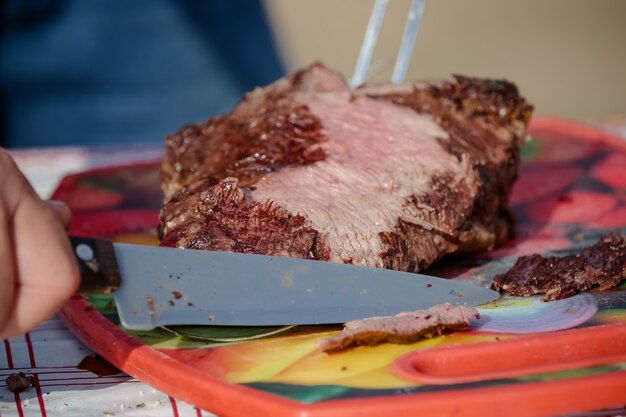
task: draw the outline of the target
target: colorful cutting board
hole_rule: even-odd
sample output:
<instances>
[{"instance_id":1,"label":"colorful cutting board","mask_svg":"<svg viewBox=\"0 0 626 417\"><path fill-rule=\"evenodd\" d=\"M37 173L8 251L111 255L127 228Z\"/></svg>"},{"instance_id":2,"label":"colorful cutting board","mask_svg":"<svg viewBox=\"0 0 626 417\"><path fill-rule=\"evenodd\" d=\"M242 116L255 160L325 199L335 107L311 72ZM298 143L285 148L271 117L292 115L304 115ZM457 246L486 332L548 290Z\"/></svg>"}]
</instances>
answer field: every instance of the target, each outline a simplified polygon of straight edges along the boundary
<instances>
[{"instance_id":1,"label":"colorful cutting board","mask_svg":"<svg viewBox=\"0 0 626 417\"><path fill-rule=\"evenodd\" d=\"M387 344L375 347L362 347L331 355L318 351L317 341L340 330L340 326L298 327L289 329L221 328L210 327L180 328L139 333L127 331L119 326L112 301L107 298L75 296L63 308L62 315L69 328L89 347L127 373L167 393L222 416L335 416L444 415L467 416L503 415L520 417L553 415L620 406L626 404L626 285L613 290L579 295L563 301L544 303L535 298L504 298L480 309L485 325L411 344ZM626 142L594 128L561 120L536 118L531 122L530 139L524 148L522 168L510 203L516 221L515 234L507 243L491 252L448 258L428 272L453 279L463 279L486 284L495 274L509 267L519 255L533 253L574 253L609 231L626 232ZM158 163L96 170L65 178L53 197L67 201L74 211L73 234L110 237L120 241L157 244L156 231L160 201Z\"/></svg>"}]
</instances>

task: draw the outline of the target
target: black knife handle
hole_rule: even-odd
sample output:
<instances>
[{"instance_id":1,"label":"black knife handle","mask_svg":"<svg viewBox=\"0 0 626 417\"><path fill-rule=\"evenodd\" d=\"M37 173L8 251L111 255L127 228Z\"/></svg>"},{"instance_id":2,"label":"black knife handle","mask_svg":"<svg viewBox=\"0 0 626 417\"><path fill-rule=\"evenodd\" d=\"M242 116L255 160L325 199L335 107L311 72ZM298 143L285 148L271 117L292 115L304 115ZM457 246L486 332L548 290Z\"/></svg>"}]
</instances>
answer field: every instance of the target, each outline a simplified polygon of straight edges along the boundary
<instances>
[{"instance_id":1,"label":"black knife handle","mask_svg":"<svg viewBox=\"0 0 626 417\"><path fill-rule=\"evenodd\" d=\"M120 286L121 281L112 241L97 239L83 237L69 236L72 247L80 268L81 280L78 293L109 294Z\"/></svg>"}]
</instances>

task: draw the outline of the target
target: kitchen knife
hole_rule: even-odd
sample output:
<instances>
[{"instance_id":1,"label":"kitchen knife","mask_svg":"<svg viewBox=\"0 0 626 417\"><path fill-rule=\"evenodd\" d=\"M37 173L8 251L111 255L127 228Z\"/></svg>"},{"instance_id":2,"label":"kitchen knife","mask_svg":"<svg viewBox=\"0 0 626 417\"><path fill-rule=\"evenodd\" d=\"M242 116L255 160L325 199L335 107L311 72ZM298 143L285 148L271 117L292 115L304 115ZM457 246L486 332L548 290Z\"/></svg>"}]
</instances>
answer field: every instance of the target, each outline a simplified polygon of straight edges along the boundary
<instances>
[{"instance_id":1,"label":"kitchen knife","mask_svg":"<svg viewBox=\"0 0 626 417\"><path fill-rule=\"evenodd\" d=\"M79 237L70 237L81 271L81 286L79 293L112 293L122 325L130 330L149 330L159 326L176 325L268 326L340 323L373 316L392 315L402 312L420 309L443 303L478 305L498 298L500 293L477 285L418 274L329 262L249 254L169 248L118 243L103 240Z\"/></svg>"}]
</instances>

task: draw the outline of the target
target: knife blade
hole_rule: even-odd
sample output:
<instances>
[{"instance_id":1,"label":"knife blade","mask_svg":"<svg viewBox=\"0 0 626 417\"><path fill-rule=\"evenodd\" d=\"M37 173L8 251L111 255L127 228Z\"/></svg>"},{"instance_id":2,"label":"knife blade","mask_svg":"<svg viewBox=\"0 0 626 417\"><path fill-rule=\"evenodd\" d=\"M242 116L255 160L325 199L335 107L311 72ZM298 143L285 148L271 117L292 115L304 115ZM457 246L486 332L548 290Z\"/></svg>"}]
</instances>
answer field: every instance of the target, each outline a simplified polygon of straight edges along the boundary
<instances>
[{"instance_id":1,"label":"knife blade","mask_svg":"<svg viewBox=\"0 0 626 417\"><path fill-rule=\"evenodd\" d=\"M477 285L419 274L330 262L283 257L160 247L119 243L104 240L71 236L70 240L81 270L81 285L79 293L112 293L122 325L131 330L150 330L160 326L181 325L264 326L342 323L373 316L393 315L402 312L426 308L437 304L478 305L500 298L498 292Z\"/></svg>"}]
</instances>

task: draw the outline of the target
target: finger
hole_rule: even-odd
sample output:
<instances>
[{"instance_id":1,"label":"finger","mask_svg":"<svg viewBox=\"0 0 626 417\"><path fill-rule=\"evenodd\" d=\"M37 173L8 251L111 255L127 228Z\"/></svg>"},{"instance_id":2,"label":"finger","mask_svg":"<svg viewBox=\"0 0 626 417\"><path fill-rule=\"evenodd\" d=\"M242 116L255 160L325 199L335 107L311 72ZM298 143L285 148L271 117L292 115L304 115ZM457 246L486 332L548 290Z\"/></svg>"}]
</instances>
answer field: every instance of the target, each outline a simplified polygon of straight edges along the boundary
<instances>
[{"instance_id":1,"label":"finger","mask_svg":"<svg viewBox=\"0 0 626 417\"><path fill-rule=\"evenodd\" d=\"M47 200L45 202L49 209L51 209L53 213L63 226L63 227L67 229L71 223L72 215L71 211L66 203L56 200Z\"/></svg>"},{"instance_id":2,"label":"finger","mask_svg":"<svg viewBox=\"0 0 626 417\"><path fill-rule=\"evenodd\" d=\"M22 185L17 194L17 201L13 217L15 265L18 285L11 314L5 326L3 337L20 334L32 329L56 312L78 287L78 269L66 235L61 224L51 210L38 197L27 182L23 180Z\"/></svg>"},{"instance_id":3,"label":"finger","mask_svg":"<svg viewBox=\"0 0 626 417\"><path fill-rule=\"evenodd\" d=\"M15 289L15 280L13 264L14 260L13 257L11 241L11 226L8 217L8 213L4 202L0 197L0 260L2 260L2 264L0 268L0 339L4 337L3 334L11 312L13 307L13 300Z\"/></svg>"}]
</instances>

